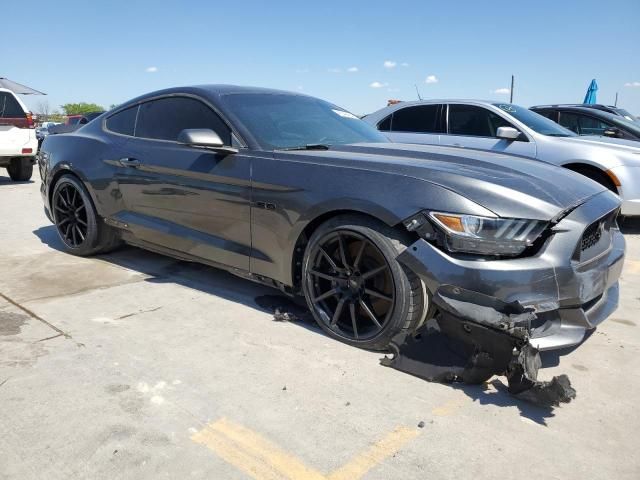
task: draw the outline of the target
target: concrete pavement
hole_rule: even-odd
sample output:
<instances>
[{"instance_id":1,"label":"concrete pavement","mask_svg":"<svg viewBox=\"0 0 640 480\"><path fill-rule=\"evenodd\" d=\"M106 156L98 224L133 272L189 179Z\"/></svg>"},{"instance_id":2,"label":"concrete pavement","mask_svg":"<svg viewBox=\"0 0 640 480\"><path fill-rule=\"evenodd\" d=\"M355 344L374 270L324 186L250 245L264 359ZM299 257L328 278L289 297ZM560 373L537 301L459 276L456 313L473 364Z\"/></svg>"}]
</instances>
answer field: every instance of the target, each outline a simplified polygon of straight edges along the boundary
<instances>
[{"instance_id":1,"label":"concrete pavement","mask_svg":"<svg viewBox=\"0 0 640 480\"><path fill-rule=\"evenodd\" d=\"M212 268L185 263L130 247L88 260L64 254L54 228L43 215L38 182L15 184L0 170L0 470L0 479L250 479L439 479L516 478L568 479L639 478L640 419L636 412L640 386L634 381L640 370L640 335L638 313L640 302L640 228L629 228L627 261L623 274L620 309L581 346L567 355L547 355L541 379L567 372L579 395L575 401L551 412L518 401L505 394L504 379L497 378L484 387L435 385L378 365L379 354L362 351L331 340L311 325L276 322L254 303L255 296L277 292Z\"/></svg>"}]
</instances>

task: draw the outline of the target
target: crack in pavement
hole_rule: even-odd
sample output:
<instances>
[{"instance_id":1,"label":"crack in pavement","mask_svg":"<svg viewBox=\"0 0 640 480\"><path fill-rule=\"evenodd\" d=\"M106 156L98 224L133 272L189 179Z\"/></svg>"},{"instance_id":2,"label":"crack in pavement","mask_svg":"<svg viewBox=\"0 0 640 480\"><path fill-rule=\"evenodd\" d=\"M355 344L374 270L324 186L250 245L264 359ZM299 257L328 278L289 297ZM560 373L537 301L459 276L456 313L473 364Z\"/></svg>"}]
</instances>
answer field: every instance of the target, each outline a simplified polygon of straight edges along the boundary
<instances>
[{"instance_id":1,"label":"crack in pavement","mask_svg":"<svg viewBox=\"0 0 640 480\"><path fill-rule=\"evenodd\" d=\"M34 343L44 342L45 341L57 338L63 335L64 334L60 333L59 334L38 340L35 342Z\"/></svg>"},{"instance_id":2,"label":"crack in pavement","mask_svg":"<svg viewBox=\"0 0 640 480\"><path fill-rule=\"evenodd\" d=\"M139 311L127 314L121 316L116 318L116 320L119 320L127 318L138 315L157 311L164 307L160 306L159 306L154 308Z\"/></svg>"},{"instance_id":3,"label":"crack in pavement","mask_svg":"<svg viewBox=\"0 0 640 480\"><path fill-rule=\"evenodd\" d=\"M0 298L4 299L4 300L22 311L32 318L41 322L58 333L57 337L61 335L67 339L71 340L79 347L84 347L84 344L81 343L74 340L71 335L67 333L62 330L41 317L26 307L7 296L0 292Z\"/></svg>"}]
</instances>

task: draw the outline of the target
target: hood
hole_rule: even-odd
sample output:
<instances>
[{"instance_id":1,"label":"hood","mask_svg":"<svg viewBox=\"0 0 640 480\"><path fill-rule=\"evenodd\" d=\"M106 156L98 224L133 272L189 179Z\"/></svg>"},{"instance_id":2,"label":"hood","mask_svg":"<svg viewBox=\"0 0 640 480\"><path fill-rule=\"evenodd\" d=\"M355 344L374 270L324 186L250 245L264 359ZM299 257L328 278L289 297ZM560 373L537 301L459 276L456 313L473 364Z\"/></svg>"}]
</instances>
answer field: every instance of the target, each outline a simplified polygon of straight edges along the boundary
<instances>
[{"instance_id":1,"label":"hood","mask_svg":"<svg viewBox=\"0 0 640 480\"><path fill-rule=\"evenodd\" d=\"M582 147L586 144L595 147L603 147L621 152L622 153L629 153L640 154L640 142L632 140L628 140L601 136L590 136L560 137L556 137L557 140L564 143L568 143Z\"/></svg>"},{"instance_id":2,"label":"hood","mask_svg":"<svg viewBox=\"0 0 640 480\"><path fill-rule=\"evenodd\" d=\"M550 220L564 211L582 203L589 198L606 190L606 188L574 172L540 161L520 157L460 148L392 143L376 143L335 146L325 151L306 151L294 152L302 155L325 158L327 163L355 168L362 168L411 177L442 186L463 196L502 217L524 218Z\"/></svg>"}]
</instances>

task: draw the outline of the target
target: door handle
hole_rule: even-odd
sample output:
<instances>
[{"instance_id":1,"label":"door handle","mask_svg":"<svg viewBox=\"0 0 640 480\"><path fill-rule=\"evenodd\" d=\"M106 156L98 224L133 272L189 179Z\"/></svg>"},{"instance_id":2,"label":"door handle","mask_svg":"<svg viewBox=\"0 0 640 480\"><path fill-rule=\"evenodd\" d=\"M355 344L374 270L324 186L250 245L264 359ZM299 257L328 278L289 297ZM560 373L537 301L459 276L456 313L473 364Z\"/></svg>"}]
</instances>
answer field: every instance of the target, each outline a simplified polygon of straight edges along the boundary
<instances>
[{"instance_id":1,"label":"door handle","mask_svg":"<svg viewBox=\"0 0 640 480\"><path fill-rule=\"evenodd\" d=\"M128 167L133 167L133 168L137 167L141 165L140 161L134 158L124 157L117 161L123 166Z\"/></svg>"}]
</instances>

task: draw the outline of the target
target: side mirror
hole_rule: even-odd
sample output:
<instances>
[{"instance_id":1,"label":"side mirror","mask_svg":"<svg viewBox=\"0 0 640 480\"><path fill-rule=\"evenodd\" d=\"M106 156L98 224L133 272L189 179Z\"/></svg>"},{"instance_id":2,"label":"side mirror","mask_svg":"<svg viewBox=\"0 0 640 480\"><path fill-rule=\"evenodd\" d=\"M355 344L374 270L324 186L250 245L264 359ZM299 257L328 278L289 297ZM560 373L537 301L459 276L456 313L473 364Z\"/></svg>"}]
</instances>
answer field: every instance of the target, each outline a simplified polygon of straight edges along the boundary
<instances>
[{"instance_id":1,"label":"side mirror","mask_svg":"<svg viewBox=\"0 0 640 480\"><path fill-rule=\"evenodd\" d=\"M604 136L609 137L615 138L619 138L621 137L621 133L619 129L614 127L610 127L606 129L605 129L603 133Z\"/></svg>"},{"instance_id":2,"label":"side mirror","mask_svg":"<svg viewBox=\"0 0 640 480\"><path fill-rule=\"evenodd\" d=\"M177 139L178 142L188 146L202 148L211 150L217 153L227 155L237 153L237 149L231 147L225 146L223 142L217 133L210 129L185 129L180 132Z\"/></svg>"},{"instance_id":3,"label":"side mirror","mask_svg":"<svg viewBox=\"0 0 640 480\"><path fill-rule=\"evenodd\" d=\"M497 139L498 138L513 141L511 140L516 140L521 137L521 132L512 127L498 127L496 134Z\"/></svg>"}]
</instances>

